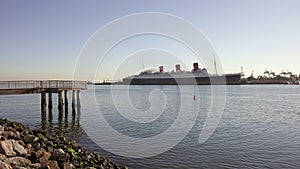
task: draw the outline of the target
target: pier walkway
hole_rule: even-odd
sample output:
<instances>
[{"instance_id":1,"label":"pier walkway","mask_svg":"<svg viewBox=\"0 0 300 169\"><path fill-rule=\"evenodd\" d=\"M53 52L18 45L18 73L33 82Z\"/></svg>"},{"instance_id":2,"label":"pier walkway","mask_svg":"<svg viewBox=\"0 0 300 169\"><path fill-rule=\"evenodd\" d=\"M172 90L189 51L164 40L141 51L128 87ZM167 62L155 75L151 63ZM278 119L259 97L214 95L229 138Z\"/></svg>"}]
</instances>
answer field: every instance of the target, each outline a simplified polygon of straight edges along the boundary
<instances>
[{"instance_id":1,"label":"pier walkway","mask_svg":"<svg viewBox=\"0 0 300 169\"><path fill-rule=\"evenodd\" d=\"M48 95L48 106L49 110L52 110L53 106L52 101L52 93L58 93L58 106L59 112L63 112L63 107L65 104L65 108L67 112L68 104L68 91L72 91L72 107L74 112L75 110L76 105L80 107L80 91L82 90L86 90L87 88L87 82L85 81L76 81L54 80L44 80L42 81L0 81L0 95L9 95L32 94L41 94L41 108L43 115L46 111L47 102L46 95L47 93Z\"/></svg>"},{"instance_id":2,"label":"pier walkway","mask_svg":"<svg viewBox=\"0 0 300 169\"><path fill-rule=\"evenodd\" d=\"M0 81L0 95L20 94L24 94L45 93L58 93L59 91L66 90L86 90L87 88L87 83L84 81L73 81L53 80L48 80L46 81Z\"/></svg>"}]
</instances>

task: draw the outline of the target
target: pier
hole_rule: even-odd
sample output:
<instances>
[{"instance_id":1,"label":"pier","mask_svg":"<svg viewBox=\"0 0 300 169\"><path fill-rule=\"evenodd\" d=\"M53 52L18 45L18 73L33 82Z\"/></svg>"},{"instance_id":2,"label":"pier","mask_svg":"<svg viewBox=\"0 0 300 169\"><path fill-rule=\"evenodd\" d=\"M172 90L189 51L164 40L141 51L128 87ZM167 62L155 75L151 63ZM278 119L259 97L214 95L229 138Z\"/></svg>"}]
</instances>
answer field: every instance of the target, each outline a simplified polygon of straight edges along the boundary
<instances>
[{"instance_id":1,"label":"pier","mask_svg":"<svg viewBox=\"0 0 300 169\"><path fill-rule=\"evenodd\" d=\"M81 106L80 101L80 90L87 90L87 81L76 81L54 80L44 80L42 81L0 81L0 95L10 95L33 94L41 94L41 108L42 118L46 117L47 101L47 93L48 95L48 101L49 117L52 116L53 103L52 98L52 94L57 92L58 96L58 105L59 115L61 118L63 111L64 106L65 108L65 113L68 114L68 106L69 102L68 97L69 91L72 92L72 111L74 116L76 112L75 109Z\"/></svg>"}]
</instances>

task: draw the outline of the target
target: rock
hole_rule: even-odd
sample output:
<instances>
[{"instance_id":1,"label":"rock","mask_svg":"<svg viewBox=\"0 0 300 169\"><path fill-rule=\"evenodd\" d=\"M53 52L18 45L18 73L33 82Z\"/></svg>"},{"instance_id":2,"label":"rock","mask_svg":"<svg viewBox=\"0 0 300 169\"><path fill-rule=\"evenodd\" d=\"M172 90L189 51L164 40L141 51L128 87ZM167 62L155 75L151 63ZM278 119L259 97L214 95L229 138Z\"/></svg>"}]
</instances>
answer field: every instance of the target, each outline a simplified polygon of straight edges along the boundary
<instances>
[{"instance_id":1,"label":"rock","mask_svg":"<svg viewBox=\"0 0 300 169\"><path fill-rule=\"evenodd\" d=\"M17 142L24 147L25 147L25 143L21 140L17 140L16 142Z\"/></svg>"},{"instance_id":2,"label":"rock","mask_svg":"<svg viewBox=\"0 0 300 169\"><path fill-rule=\"evenodd\" d=\"M51 160L54 160L64 162L68 162L69 158L69 155L66 153L61 149L55 149L51 157Z\"/></svg>"},{"instance_id":3,"label":"rock","mask_svg":"<svg viewBox=\"0 0 300 169\"><path fill-rule=\"evenodd\" d=\"M41 146L40 143L36 142L32 144L33 149L38 150L39 150Z\"/></svg>"},{"instance_id":4,"label":"rock","mask_svg":"<svg viewBox=\"0 0 300 169\"><path fill-rule=\"evenodd\" d=\"M74 166L66 162L64 162L63 165L63 169L72 169L73 167Z\"/></svg>"},{"instance_id":5,"label":"rock","mask_svg":"<svg viewBox=\"0 0 300 169\"><path fill-rule=\"evenodd\" d=\"M47 146L53 146L55 144L51 141L48 141L46 142Z\"/></svg>"},{"instance_id":6,"label":"rock","mask_svg":"<svg viewBox=\"0 0 300 169\"><path fill-rule=\"evenodd\" d=\"M36 129L32 130L33 134L36 135L40 134L45 135L46 135L47 132L45 130L39 129Z\"/></svg>"},{"instance_id":7,"label":"rock","mask_svg":"<svg viewBox=\"0 0 300 169\"><path fill-rule=\"evenodd\" d=\"M24 135L33 134L31 130L27 129L25 129L24 133L23 131Z\"/></svg>"},{"instance_id":8,"label":"rock","mask_svg":"<svg viewBox=\"0 0 300 169\"><path fill-rule=\"evenodd\" d=\"M113 166L113 168L119 168L118 164L112 164Z\"/></svg>"},{"instance_id":9,"label":"rock","mask_svg":"<svg viewBox=\"0 0 300 169\"><path fill-rule=\"evenodd\" d=\"M25 148L28 154L31 154L32 152L32 145L30 144L26 144L26 148Z\"/></svg>"},{"instance_id":10,"label":"rock","mask_svg":"<svg viewBox=\"0 0 300 169\"><path fill-rule=\"evenodd\" d=\"M8 135L10 131L7 131L3 130L5 131L1 134L6 140L8 137Z\"/></svg>"},{"instance_id":11,"label":"rock","mask_svg":"<svg viewBox=\"0 0 300 169\"><path fill-rule=\"evenodd\" d=\"M10 131L4 131L3 134L6 138L10 139L14 139L19 140L21 139L20 134L18 131L8 130Z\"/></svg>"},{"instance_id":12,"label":"rock","mask_svg":"<svg viewBox=\"0 0 300 169\"><path fill-rule=\"evenodd\" d=\"M13 149L13 147L12 140L4 140L6 141L1 141L0 144L0 153L1 153L7 156L8 157L15 156L16 154Z\"/></svg>"},{"instance_id":13,"label":"rock","mask_svg":"<svg viewBox=\"0 0 300 169\"><path fill-rule=\"evenodd\" d=\"M7 127L7 131L11 131L16 132L16 129L12 127Z\"/></svg>"},{"instance_id":14,"label":"rock","mask_svg":"<svg viewBox=\"0 0 300 169\"><path fill-rule=\"evenodd\" d=\"M56 141L57 137L55 136L50 136L48 139L51 141Z\"/></svg>"},{"instance_id":15,"label":"rock","mask_svg":"<svg viewBox=\"0 0 300 169\"><path fill-rule=\"evenodd\" d=\"M26 167L31 164L31 161L30 160L23 157L10 157L12 158L8 158L8 162L12 165L15 166Z\"/></svg>"},{"instance_id":16,"label":"rock","mask_svg":"<svg viewBox=\"0 0 300 169\"><path fill-rule=\"evenodd\" d=\"M67 139L62 135L60 135L59 138L59 140L65 142Z\"/></svg>"},{"instance_id":17,"label":"rock","mask_svg":"<svg viewBox=\"0 0 300 169\"><path fill-rule=\"evenodd\" d=\"M44 152L43 156L39 158L40 162L43 163L49 160L51 156L51 153L47 152Z\"/></svg>"},{"instance_id":18,"label":"rock","mask_svg":"<svg viewBox=\"0 0 300 169\"><path fill-rule=\"evenodd\" d=\"M53 153L53 147L52 146L48 146L47 149L48 152Z\"/></svg>"},{"instance_id":19,"label":"rock","mask_svg":"<svg viewBox=\"0 0 300 169\"><path fill-rule=\"evenodd\" d=\"M47 141L47 139L43 134L39 133L37 134L39 139L45 141Z\"/></svg>"},{"instance_id":20,"label":"rock","mask_svg":"<svg viewBox=\"0 0 300 169\"><path fill-rule=\"evenodd\" d=\"M48 165L44 166L46 165L43 166L43 165L38 169L51 169Z\"/></svg>"},{"instance_id":21,"label":"rock","mask_svg":"<svg viewBox=\"0 0 300 169\"><path fill-rule=\"evenodd\" d=\"M69 140L62 135L50 136L50 138L44 130L39 130L31 131L28 127L24 127L22 124L10 121L6 119L0 119L0 169L7 168L12 169L55 169L88 168L92 169L97 168L112 168L119 169L122 167L98 154L87 151L80 146L74 141ZM26 156L24 157L11 157L17 155ZM127 166L122 168L127 169Z\"/></svg>"},{"instance_id":22,"label":"rock","mask_svg":"<svg viewBox=\"0 0 300 169\"><path fill-rule=\"evenodd\" d=\"M20 155L23 156L27 156L27 152L24 147L17 142L18 141L12 140L13 148L15 151L16 152Z\"/></svg>"},{"instance_id":23,"label":"rock","mask_svg":"<svg viewBox=\"0 0 300 169\"><path fill-rule=\"evenodd\" d=\"M43 148L47 150L48 148L45 144L41 143L41 148Z\"/></svg>"},{"instance_id":24,"label":"rock","mask_svg":"<svg viewBox=\"0 0 300 169\"><path fill-rule=\"evenodd\" d=\"M4 137L7 138L11 138L11 137L14 133L11 131L4 131L3 134Z\"/></svg>"},{"instance_id":25,"label":"rock","mask_svg":"<svg viewBox=\"0 0 300 169\"><path fill-rule=\"evenodd\" d=\"M3 141L7 139L3 136L0 136L0 141Z\"/></svg>"},{"instance_id":26,"label":"rock","mask_svg":"<svg viewBox=\"0 0 300 169\"><path fill-rule=\"evenodd\" d=\"M12 167L8 164L4 162L0 161L0 169L12 169Z\"/></svg>"},{"instance_id":27,"label":"rock","mask_svg":"<svg viewBox=\"0 0 300 169\"><path fill-rule=\"evenodd\" d=\"M33 163L35 164L30 164L29 167L34 169L38 169L41 168L41 164L39 163Z\"/></svg>"},{"instance_id":28,"label":"rock","mask_svg":"<svg viewBox=\"0 0 300 169\"><path fill-rule=\"evenodd\" d=\"M51 160L50 160L46 161L46 162L42 164L42 168L49 167L51 169L60 169L58 164L57 161Z\"/></svg>"},{"instance_id":29,"label":"rock","mask_svg":"<svg viewBox=\"0 0 300 169\"><path fill-rule=\"evenodd\" d=\"M41 149L35 152L35 157L38 158L42 157L44 153L45 151L46 153L46 150L42 148Z\"/></svg>"},{"instance_id":30,"label":"rock","mask_svg":"<svg viewBox=\"0 0 300 169\"><path fill-rule=\"evenodd\" d=\"M65 149L66 147L67 146L63 143L61 143L57 145L57 148Z\"/></svg>"},{"instance_id":31,"label":"rock","mask_svg":"<svg viewBox=\"0 0 300 169\"><path fill-rule=\"evenodd\" d=\"M35 142L39 140L39 138L33 135L29 134L24 136L24 141L27 143L31 143Z\"/></svg>"},{"instance_id":32,"label":"rock","mask_svg":"<svg viewBox=\"0 0 300 169\"><path fill-rule=\"evenodd\" d=\"M4 132L4 126L0 125L0 134L1 136Z\"/></svg>"},{"instance_id":33,"label":"rock","mask_svg":"<svg viewBox=\"0 0 300 169\"><path fill-rule=\"evenodd\" d=\"M17 131L22 132L26 129L22 124L18 123L17 125L16 123L14 127Z\"/></svg>"},{"instance_id":34,"label":"rock","mask_svg":"<svg viewBox=\"0 0 300 169\"><path fill-rule=\"evenodd\" d=\"M5 162L8 160L6 156L4 154L0 154L0 161Z\"/></svg>"},{"instance_id":35,"label":"rock","mask_svg":"<svg viewBox=\"0 0 300 169\"><path fill-rule=\"evenodd\" d=\"M36 158L38 158L41 163L46 163L44 162L48 161L51 156L51 153L48 152L42 148L40 150L35 153Z\"/></svg>"},{"instance_id":36,"label":"rock","mask_svg":"<svg viewBox=\"0 0 300 169\"><path fill-rule=\"evenodd\" d=\"M13 169L29 169L26 167L14 166L13 165Z\"/></svg>"}]
</instances>

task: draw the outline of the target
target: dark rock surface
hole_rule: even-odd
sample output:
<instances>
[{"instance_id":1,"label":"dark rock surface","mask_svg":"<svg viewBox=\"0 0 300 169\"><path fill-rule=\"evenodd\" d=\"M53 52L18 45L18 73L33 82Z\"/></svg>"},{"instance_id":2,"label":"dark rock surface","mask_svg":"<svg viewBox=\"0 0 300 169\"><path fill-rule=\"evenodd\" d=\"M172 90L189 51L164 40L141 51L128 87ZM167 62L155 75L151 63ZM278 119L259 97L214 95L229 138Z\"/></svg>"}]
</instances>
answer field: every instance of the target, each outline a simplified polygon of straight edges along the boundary
<instances>
[{"instance_id":1,"label":"dark rock surface","mask_svg":"<svg viewBox=\"0 0 300 169\"><path fill-rule=\"evenodd\" d=\"M9 169L32 169L30 168L39 169L61 169L84 168L91 168L89 169L98 168L104 169L106 168L117 169L121 168L126 169L127 167L122 167L115 163L98 154L86 151L74 141L70 140L63 136L47 136L47 134L42 131L33 131L19 123L10 121L7 119L0 119L0 168Z\"/></svg>"}]
</instances>

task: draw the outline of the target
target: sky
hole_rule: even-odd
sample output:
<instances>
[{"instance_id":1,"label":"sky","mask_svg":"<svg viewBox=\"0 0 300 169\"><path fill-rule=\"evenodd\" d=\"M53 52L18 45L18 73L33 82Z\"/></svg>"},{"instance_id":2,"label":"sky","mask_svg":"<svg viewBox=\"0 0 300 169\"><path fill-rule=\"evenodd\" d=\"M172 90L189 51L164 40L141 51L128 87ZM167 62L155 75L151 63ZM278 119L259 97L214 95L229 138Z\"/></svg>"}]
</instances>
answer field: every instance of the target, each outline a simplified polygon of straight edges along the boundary
<instances>
[{"instance_id":1,"label":"sky","mask_svg":"<svg viewBox=\"0 0 300 169\"><path fill-rule=\"evenodd\" d=\"M169 1L161 0L141 1L137 0L77 1L72 0L60 1L40 1L36 0L28 1L2 0L0 4L0 80L58 79L72 79L77 60L84 46L95 32L118 18L136 13L149 12L160 12L177 16L189 22L198 28L205 36L214 48L224 73L231 73L240 72L242 67L247 77L254 71L254 76L262 75L265 69L271 70L278 74L283 70L300 74L300 46L300 1L296 0L205 0L183 1L175 0ZM190 70L195 59L186 57L187 53L176 52L176 55L183 54L172 60L169 53L176 50L176 43L167 41L172 45L163 45L166 40L162 38L155 40L155 48L161 44L160 49L164 49L168 46L167 51L154 51L155 55L163 55L171 59L161 59L143 51L131 55L136 62L128 61L129 68L123 65L122 74L117 77L113 77L108 73L117 71L113 64L124 60L121 55L123 50L133 46L141 43L150 44L156 37L151 38L147 36L142 38L134 38L121 45L116 51L112 51L109 58L96 71L96 79L91 79L88 75L86 80L102 81L104 79L121 78L121 76L127 76L134 72L141 71L142 67L151 68L156 68L160 65L165 64L165 69L171 71L172 66L184 60L184 64L190 62L190 65L186 64L183 68ZM138 54L144 55L141 60ZM129 28L120 27L120 30ZM169 47L174 45L174 49ZM149 49L151 46L146 45Z\"/></svg>"}]
</instances>

